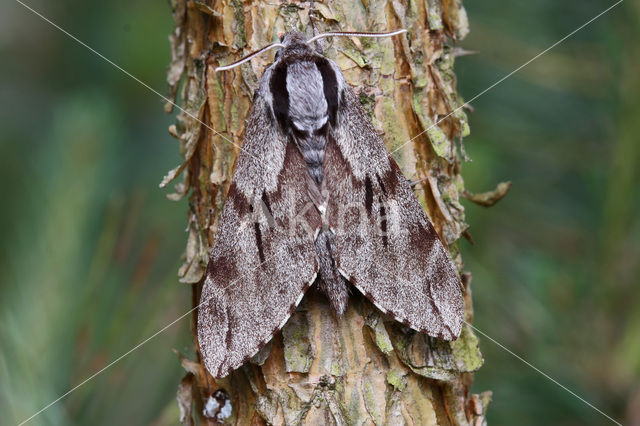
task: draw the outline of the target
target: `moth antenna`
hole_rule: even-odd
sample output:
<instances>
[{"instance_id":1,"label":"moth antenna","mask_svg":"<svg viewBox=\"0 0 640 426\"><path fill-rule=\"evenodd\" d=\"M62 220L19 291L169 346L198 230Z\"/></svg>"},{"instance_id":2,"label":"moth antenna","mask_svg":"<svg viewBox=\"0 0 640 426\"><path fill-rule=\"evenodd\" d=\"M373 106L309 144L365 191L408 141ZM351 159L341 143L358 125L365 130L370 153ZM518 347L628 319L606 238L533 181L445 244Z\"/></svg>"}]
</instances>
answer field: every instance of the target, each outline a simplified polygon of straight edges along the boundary
<instances>
[{"instance_id":1,"label":"moth antenna","mask_svg":"<svg viewBox=\"0 0 640 426\"><path fill-rule=\"evenodd\" d=\"M280 43L273 43L263 48L249 54L240 59L239 60L227 65L218 67L214 70L217 72L226 70L234 68L250 60L256 56L265 52L273 48L280 47L284 47L284 45Z\"/></svg>"},{"instance_id":2,"label":"moth antenna","mask_svg":"<svg viewBox=\"0 0 640 426\"><path fill-rule=\"evenodd\" d=\"M308 40L307 44L314 42L322 38L336 36L344 36L349 37L353 36L358 37L388 37L400 34L407 32L406 28L390 32L379 33L361 32L329 32L320 34Z\"/></svg>"}]
</instances>

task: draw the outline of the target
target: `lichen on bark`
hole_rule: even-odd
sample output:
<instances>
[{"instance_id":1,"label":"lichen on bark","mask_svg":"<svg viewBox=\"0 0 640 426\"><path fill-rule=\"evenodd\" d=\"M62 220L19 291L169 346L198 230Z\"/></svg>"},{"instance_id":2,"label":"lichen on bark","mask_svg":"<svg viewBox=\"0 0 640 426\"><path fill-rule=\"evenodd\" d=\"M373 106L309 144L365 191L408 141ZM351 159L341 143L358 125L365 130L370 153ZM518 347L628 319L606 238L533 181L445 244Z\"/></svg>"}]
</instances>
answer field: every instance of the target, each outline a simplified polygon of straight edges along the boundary
<instances>
[{"instance_id":1,"label":"lichen on bark","mask_svg":"<svg viewBox=\"0 0 640 426\"><path fill-rule=\"evenodd\" d=\"M491 393L470 394L473 374L483 363L474 331L466 325L458 341L446 342L416 333L386 317L355 290L343 317L336 317L324 297L312 288L279 335L245 365L223 380L214 380L205 371L198 349L195 327L196 311L192 319L196 354L195 361L179 355L187 374L180 385L179 398L183 422L188 425L196 416L201 422L243 424L483 424ZM448 246L460 273L463 266L457 243L468 227L459 199L466 194L460 170L464 157L462 138L470 132L467 119L454 83L455 43L469 32L466 14L459 0L396 1L370 0L364 2L349 0L341 2L315 1L316 28L320 31L385 31L400 28L409 30L401 37L379 39L337 38L322 40L324 54L336 61L407 177L421 182L415 189L438 232ZM273 58L273 52L258 57L232 72L214 73L215 66L233 61L278 39L278 34L295 29L312 36L308 2L242 2L235 0L194 1L172 0L175 29L170 37L172 58L167 75L171 94L183 108L169 132L178 139L184 162L171 171L161 184L165 186L181 177L170 199L189 198L188 233L184 262L179 271L180 281L193 287L193 307L198 304L208 256L244 132L244 124L260 74ZM203 408L219 389L224 389L232 405L231 417L203 417ZM464 273L461 280L465 297L467 322L472 320L470 274Z\"/></svg>"}]
</instances>

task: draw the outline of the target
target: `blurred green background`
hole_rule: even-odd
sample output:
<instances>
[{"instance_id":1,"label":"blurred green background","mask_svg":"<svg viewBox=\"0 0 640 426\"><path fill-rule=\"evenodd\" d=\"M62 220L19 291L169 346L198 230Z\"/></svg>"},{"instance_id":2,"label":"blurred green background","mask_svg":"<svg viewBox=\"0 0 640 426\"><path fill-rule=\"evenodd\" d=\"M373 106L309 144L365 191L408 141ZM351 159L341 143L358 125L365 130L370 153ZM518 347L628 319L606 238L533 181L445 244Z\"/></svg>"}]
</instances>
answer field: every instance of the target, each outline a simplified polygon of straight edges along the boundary
<instances>
[{"instance_id":1,"label":"blurred green background","mask_svg":"<svg viewBox=\"0 0 640 426\"><path fill-rule=\"evenodd\" d=\"M185 244L186 202L169 202L157 185L164 173L180 162L177 144L165 131L174 118L163 113L162 100L18 4L11 0L0 5L0 152L3 192L0 216L0 423L15 425L182 314L190 302L189 288L177 282L176 273ZM476 101L470 115L472 134L464 143L473 161L462 170L470 192L490 190L500 181L511 180L514 188L502 202L490 209L465 203L475 246L462 242L464 258L473 277L476 326L618 420L640 424L640 271L640 196L638 185L640 162L639 4L627 1ZM178 412L174 397L182 370L172 348L191 354L189 322L182 320L38 416L29 424L177 424ZM472 33L459 45L478 54L459 58L456 67L460 91L467 100L613 3L593 0L486 1L466 3ZM28 4L160 92L166 93L165 72L169 59L168 33L173 29L168 3L145 0L100 2L30 0ZM495 395L488 414L489 424L608 424L605 418L484 338L480 342L487 363L477 374L473 391L492 390Z\"/></svg>"}]
</instances>

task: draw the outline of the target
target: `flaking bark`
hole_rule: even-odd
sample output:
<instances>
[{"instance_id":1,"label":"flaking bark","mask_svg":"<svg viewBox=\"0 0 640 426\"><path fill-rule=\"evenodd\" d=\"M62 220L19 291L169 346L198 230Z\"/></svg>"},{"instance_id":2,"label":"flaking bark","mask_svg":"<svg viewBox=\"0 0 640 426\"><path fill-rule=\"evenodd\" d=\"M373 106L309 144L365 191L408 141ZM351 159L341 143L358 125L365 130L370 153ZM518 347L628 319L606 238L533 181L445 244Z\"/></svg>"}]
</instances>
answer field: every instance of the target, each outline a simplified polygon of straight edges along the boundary
<instances>
[{"instance_id":1,"label":"flaking bark","mask_svg":"<svg viewBox=\"0 0 640 426\"><path fill-rule=\"evenodd\" d=\"M483 364L476 337L467 325L458 341L450 343L420 335L385 317L359 293L353 290L345 316L337 317L322 294L312 288L282 331L252 361L223 380L214 380L206 373L198 351L195 325L197 310L192 317L197 359L179 357L187 373L178 391L182 422L245 424L483 424L490 394L471 395L472 374ZM469 31L465 12L459 0L431 0L419 2L349 0L338 2L314 2L317 31L384 31L406 27L407 36L383 39L334 38L322 40L323 53L338 63L391 151L409 179L421 180L415 188L439 234L448 245L460 272L463 266L456 244L467 228L459 199L465 192L460 172L463 138L470 130L456 90L453 69L456 42ZM193 288L193 307L198 304L210 247L214 239L220 213L239 149L210 129L241 146L245 122L259 75L274 57L272 51L233 71L215 74L214 67L231 62L278 39L278 34L295 29L312 36L308 2L243 2L232 0L205 2L174 0L172 5L176 28L170 37L173 58L168 71L170 94L189 114L180 112L169 132L178 139L184 163L172 170L162 182L163 187L182 175L169 199L189 198L187 247L183 266L179 270L180 280ZM472 321L470 274L461 274L468 322ZM442 123L432 124L451 113ZM424 131L409 144L402 144Z\"/></svg>"}]
</instances>

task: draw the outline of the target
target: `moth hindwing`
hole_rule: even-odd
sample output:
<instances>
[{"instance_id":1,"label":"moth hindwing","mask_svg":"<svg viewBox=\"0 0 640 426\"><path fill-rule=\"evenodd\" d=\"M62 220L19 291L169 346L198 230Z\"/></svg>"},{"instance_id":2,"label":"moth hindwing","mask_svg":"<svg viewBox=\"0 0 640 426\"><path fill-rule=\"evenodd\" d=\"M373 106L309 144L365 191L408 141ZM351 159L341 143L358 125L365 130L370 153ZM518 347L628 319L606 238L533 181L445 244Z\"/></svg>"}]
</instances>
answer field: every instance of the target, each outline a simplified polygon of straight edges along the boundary
<instances>
[{"instance_id":1,"label":"moth hindwing","mask_svg":"<svg viewBox=\"0 0 640 426\"><path fill-rule=\"evenodd\" d=\"M316 282L338 314L344 313L351 288L355 287L385 313L417 331L448 340L456 339L461 331L463 315L462 296L456 271L446 250L406 180L366 115L337 65L312 49L302 34L290 32L284 36L276 61L261 76L247 124L243 148L239 156L210 258L199 308L198 339L206 367L213 376L222 377L248 360L284 325L309 287Z\"/></svg>"}]
</instances>

